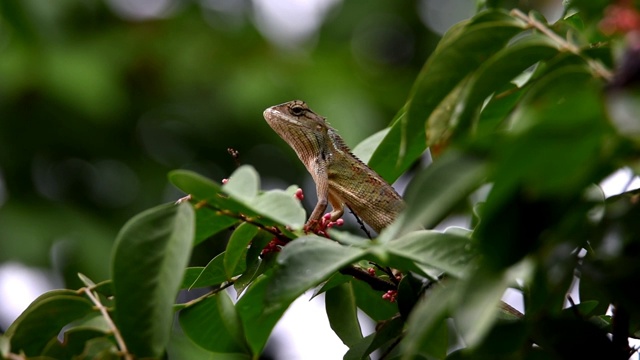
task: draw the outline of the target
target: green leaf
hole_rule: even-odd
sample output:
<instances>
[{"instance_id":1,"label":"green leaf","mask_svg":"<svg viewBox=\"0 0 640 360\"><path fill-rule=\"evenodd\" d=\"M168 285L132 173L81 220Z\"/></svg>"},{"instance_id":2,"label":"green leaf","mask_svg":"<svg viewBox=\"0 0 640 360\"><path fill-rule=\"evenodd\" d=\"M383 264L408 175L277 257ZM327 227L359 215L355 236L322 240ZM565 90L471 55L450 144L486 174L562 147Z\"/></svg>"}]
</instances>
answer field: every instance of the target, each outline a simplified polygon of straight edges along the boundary
<instances>
[{"instance_id":1,"label":"green leaf","mask_svg":"<svg viewBox=\"0 0 640 360\"><path fill-rule=\"evenodd\" d=\"M405 320L408 318L415 305L421 298L423 291L424 283L409 272L403 277L398 286L398 293L397 300L399 312Z\"/></svg>"},{"instance_id":2,"label":"green leaf","mask_svg":"<svg viewBox=\"0 0 640 360\"><path fill-rule=\"evenodd\" d=\"M335 272L347 265L359 260L365 254L365 250L342 246L325 238L314 236L306 236L297 239L283 248L277 260L279 265L276 269L271 280L271 285L267 291L266 300L268 304L267 312L270 307L281 308L280 303L286 304L290 303L303 293L327 279Z\"/></svg>"},{"instance_id":3,"label":"green leaf","mask_svg":"<svg viewBox=\"0 0 640 360\"><path fill-rule=\"evenodd\" d=\"M459 100L469 84L470 75L460 81L456 87L445 97L431 113L426 121L425 129L426 143L432 153L433 157L437 157L446 146L455 129L458 124L458 120L456 114L460 112Z\"/></svg>"},{"instance_id":4,"label":"green leaf","mask_svg":"<svg viewBox=\"0 0 640 360\"><path fill-rule=\"evenodd\" d=\"M487 104L483 107L476 123L477 126L475 131L478 137L484 137L488 143L493 143L496 130L499 126L504 124L509 115L517 105L525 91L512 84L509 84L491 96Z\"/></svg>"},{"instance_id":5,"label":"green leaf","mask_svg":"<svg viewBox=\"0 0 640 360\"><path fill-rule=\"evenodd\" d=\"M204 269L204 267L187 267L184 274L182 284L180 288L182 290L191 288L194 283L196 280L200 275Z\"/></svg>"},{"instance_id":6,"label":"green leaf","mask_svg":"<svg viewBox=\"0 0 640 360\"><path fill-rule=\"evenodd\" d=\"M30 304L27 308L10 326L4 336L10 340L12 353L18 353L22 351L28 356L38 356L47 345L51 339L55 339L63 327L74 321L82 318L95 311L93 307L93 303L83 296L72 290L54 290L40 296Z\"/></svg>"},{"instance_id":7,"label":"green leaf","mask_svg":"<svg viewBox=\"0 0 640 360\"><path fill-rule=\"evenodd\" d=\"M418 302L410 316L407 324L406 335L401 343L402 353L402 359L413 359L420 355L427 357L433 357L437 359L444 359L448 346L446 319L452 306L456 295L455 282L448 282L445 287L440 285L431 293L427 294L425 301Z\"/></svg>"},{"instance_id":8,"label":"green leaf","mask_svg":"<svg viewBox=\"0 0 640 360\"><path fill-rule=\"evenodd\" d=\"M250 203L258 194L260 183L259 176L256 170L252 167L247 165L243 165L233 172L227 183L222 186L224 192L246 203Z\"/></svg>"},{"instance_id":9,"label":"green leaf","mask_svg":"<svg viewBox=\"0 0 640 360\"><path fill-rule=\"evenodd\" d=\"M330 325L333 330L347 347L351 347L362 339L362 333L357 315L356 299L350 281L329 289L325 295L325 306Z\"/></svg>"},{"instance_id":10,"label":"green leaf","mask_svg":"<svg viewBox=\"0 0 640 360\"><path fill-rule=\"evenodd\" d=\"M416 176L410 184L405 194L407 201L407 207L396 222L394 229L400 230L400 235L421 227L432 228L448 215L454 207L480 186L486 174L486 164L483 160L456 152L448 152ZM387 238L392 238L396 235L392 231L382 234Z\"/></svg>"},{"instance_id":11,"label":"green leaf","mask_svg":"<svg viewBox=\"0 0 640 360\"><path fill-rule=\"evenodd\" d=\"M456 112L451 122L465 128L472 127L475 119L478 115L486 98L506 85L515 77L536 63L552 57L558 53L557 44L545 36L534 34L520 39L513 44L499 51L481 65L473 75L468 86L458 99Z\"/></svg>"},{"instance_id":12,"label":"green leaf","mask_svg":"<svg viewBox=\"0 0 640 360\"><path fill-rule=\"evenodd\" d=\"M371 156L367 164L389 183L393 183L404 171L401 163L399 162L400 156L405 154L404 145L403 141L404 137L402 124L406 122L406 105L400 109L391 122L391 126L386 133L385 137L379 144Z\"/></svg>"},{"instance_id":13,"label":"green leaf","mask_svg":"<svg viewBox=\"0 0 640 360\"><path fill-rule=\"evenodd\" d=\"M589 131L601 130L605 113L601 99L601 81L594 78L590 71L587 67L580 65L571 66L567 65L547 74L535 84L524 98L511 119L513 125L512 133L516 135L526 135L529 131L542 130L557 133L588 125L598 125L598 128ZM563 99L560 103L557 99Z\"/></svg>"},{"instance_id":14,"label":"green leaf","mask_svg":"<svg viewBox=\"0 0 640 360\"><path fill-rule=\"evenodd\" d=\"M114 319L131 353L139 357L161 357L169 338L173 315L172 307L179 289L190 255L194 234L194 211L190 204L184 203L179 205L162 205L143 212L127 222L118 235L115 243L112 264L112 275L115 298L116 310Z\"/></svg>"},{"instance_id":15,"label":"green leaf","mask_svg":"<svg viewBox=\"0 0 640 360\"><path fill-rule=\"evenodd\" d=\"M245 269L246 263L242 260L245 260L248 245L257 234L259 230L257 227L248 223L243 223L233 233L227 245L226 251L224 253L224 266L227 277L229 279L237 274L242 273Z\"/></svg>"},{"instance_id":16,"label":"green leaf","mask_svg":"<svg viewBox=\"0 0 640 360\"><path fill-rule=\"evenodd\" d=\"M352 153L365 164L368 163L371 157L389 131L389 128L385 128L371 135L367 138L362 141L357 145L353 148Z\"/></svg>"},{"instance_id":17,"label":"green leaf","mask_svg":"<svg viewBox=\"0 0 640 360\"><path fill-rule=\"evenodd\" d=\"M61 343L57 337L53 337L42 352L42 355L56 359L71 359L75 356L80 355L84 350L87 342L96 338L105 338L106 336L105 332L90 328L77 327L69 330L64 333L64 339ZM115 343L112 343L112 347L116 347Z\"/></svg>"},{"instance_id":18,"label":"green leaf","mask_svg":"<svg viewBox=\"0 0 640 360\"><path fill-rule=\"evenodd\" d=\"M246 208L234 200L228 200L228 198L222 191L221 185L190 171L177 170L169 173L169 179L175 186L191 196L195 203L201 202L213 205L214 208L200 205L196 207L196 232L194 240L194 245L198 244L210 237L238 223L238 219L225 215L220 209L239 211Z\"/></svg>"},{"instance_id":19,"label":"green leaf","mask_svg":"<svg viewBox=\"0 0 640 360\"><path fill-rule=\"evenodd\" d=\"M192 196L193 202L200 203L214 211L219 215L230 214L241 215L265 226L276 226L282 233L291 238L297 237L284 225L289 225L294 228L305 220L300 221L299 218L304 218L304 211L301 204L291 196L292 202L287 202L283 200L282 195L276 195L272 198L271 195L265 195L272 192L282 193L282 190L271 191L258 196L258 199L267 196L266 200L262 199L258 206L261 206L260 210L255 208L256 201L255 197L252 201L246 202L224 193L220 185L200 175L190 171L180 170L170 172L169 177L170 181L178 188ZM293 224L282 224L271 216L284 216L285 220L293 219ZM273 212L273 207L266 203L268 199L276 198L276 213ZM277 212L285 210L286 215L277 215ZM298 207L298 211L291 208ZM247 169L246 173L252 172ZM248 197L247 193L243 196Z\"/></svg>"},{"instance_id":20,"label":"green leaf","mask_svg":"<svg viewBox=\"0 0 640 360\"><path fill-rule=\"evenodd\" d=\"M251 360L252 358L248 353L212 353L197 345L192 341L189 338L179 326L175 326L172 330L171 338L166 357L168 359L186 359L209 360Z\"/></svg>"},{"instance_id":21,"label":"green leaf","mask_svg":"<svg viewBox=\"0 0 640 360\"><path fill-rule=\"evenodd\" d=\"M272 306L270 310L266 311L265 297L270 283L270 273L260 277L250 285L245 294L239 300L236 304L236 308L242 322L246 340L254 356L261 354L274 327L294 299L287 303L283 302L278 303L276 308Z\"/></svg>"},{"instance_id":22,"label":"green leaf","mask_svg":"<svg viewBox=\"0 0 640 360\"><path fill-rule=\"evenodd\" d=\"M476 16L472 21L454 26L445 35L436 49L425 64L413 87L406 116L399 116L387 135L371 158L370 165L377 170L379 174L389 181L393 181L411 165L426 149L425 123L438 104L470 73L475 70L490 56L505 46L512 37L523 30L522 23L501 12L495 11L487 11Z\"/></svg>"},{"instance_id":23,"label":"green leaf","mask_svg":"<svg viewBox=\"0 0 640 360\"><path fill-rule=\"evenodd\" d=\"M188 289L217 285L228 280L224 267L224 260L225 254L221 253L214 257L201 272L195 280Z\"/></svg>"},{"instance_id":24,"label":"green leaf","mask_svg":"<svg viewBox=\"0 0 640 360\"><path fill-rule=\"evenodd\" d=\"M481 271L473 275L474 284L468 283L468 288L462 291L465 299L463 304L459 308L455 310L455 320L459 330L469 347L473 347L479 343L498 317L498 305L502 297L510 283L503 274L497 274Z\"/></svg>"},{"instance_id":25,"label":"green leaf","mask_svg":"<svg viewBox=\"0 0 640 360\"><path fill-rule=\"evenodd\" d=\"M606 119L601 98L601 84L585 66L567 65L545 75L533 84L512 115L510 132L506 134L495 151L494 177L489 179L494 184L483 208L482 219L474 234L482 251L495 268L505 267L517 262L542 244L540 235L547 233L561 221L568 221L566 216L575 216L576 220L583 217L574 211L584 198L584 189L593 183L600 181L609 166L601 162L612 149L611 129Z\"/></svg>"},{"instance_id":26,"label":"green leaf","mask_svg":"<svg viewBox=\"0 0 640 360\"><path fill-rule=\"evenodd\" d=\"M240 212L248 208L241 203L229 197L223 193L221 185L206 178L192 171L182 170L175 170L169 173L169 181L179 189L190 195L195 202L205 202L214 206L215 209L222 209Z\"/></svg>"},{"instance_id":27,"label":"green leaf","mask_svg":"<svg viewBox=\"0 0 640 360\"><path fill-rule=\"evenodd\" d=\"M102 294L105 298L109 298L113 296L112 280L105 280L96 284L90 279L83 274L79 273L77 275L83 283L95 293Z\"/></svg>"},{"instance_id":28,"label":"green leaf","mask_svg":"<svg viewBox=\"0 0 640 360\"><path fill-rule=\"evenodd\" d=\"M100 294L106 298L109 298L113 297L113 292L112 281L110 280L105 280L96 284L93 288L93 292L96 293Z\"/></svg>"},{"instance_id":29,"label":"green leaf","mask_svg":"<svg viewBox=\"0 0 640 360\"><path fill-rule=\"evenodd\" d=\"M41 355L57 359L70 359L83 353L87 343L93 339L101 338L105 338L111 334L112 330L104 317L100 314L96 314L73 322L64 327L64 336L61 343L59 336L51 338ZM117 351L116 343L112 341L112 350Z\"/></svg>"},{"instance_id":30,"label":"green leaf","mask_svg":"<svg viewBox=\"0 0 640 360\"><path fill-rule=\"evenodd\" d=\"M470 264L475 255L470 238L462 236L431 230L423 230L410 233L394 241L392 241L381 246L383 250L407 260L437 268L454 276L458 277L462 277L467 273Z\"/></svg>"},{"instance_id":31,"label":"green leaf","mask_svg":"<svg viewBox=\"0 0 640 360\"><path fill-rule=\"evenodd\" d=\"M593 302L598 305L594 309L596 314L605 314L609 307L611 302L611 297L607 294L606 289L601 286L590 276L582 274L580 278L579 287L579 294L581 303L584 302ZM588 254L585 263L590 264L592 255ZM603 274L597 274L601 276Z\"/></svg>"},{"instance_id":32,"label":"green leaf","mask_svg":"<svg viewBox=\"0 0 640 360\"><path fill-rule=\"evenodd\" d=\"M246 258L246 269L238 279L234 283L234 287L238 296L239 297L246 288L248 286L260 275L272 268L275 263L275 256L264 256L263 259L260 255L268 243L274 238L273 234L264 231L260 231L257 236L255 236L247 253Z\"/></svg>"},{"instance_id":33,"label":"green leaf","mask_svg":"<svg viewBox=\"0 0 640 360\"><path fill-rule=\"evenodd\" d=\"M337 286L339 286L347 282L350 282L353 278L350 276L343 275L339 273L333 275L320 286L315 289L313 294L310 300L323 293Z\"/></svg>"},{"instance_id":34,"label":"green leaf","mask_svg":"<svg viewBox=\"0 0 640 360\"><path fill-rule=\"evenodd\" d=\"M478 345L498 318L500 313L499 306L501 299L508 287L515 284L517 279L527 282L532 270L532 264L528 261L524 261L504 271L492 271L483 266L459 283L460 298L455 309L452 309L457 328L469 347L474 347Z\"/></svg>"},{"instance_id":35,"label":"green leaf","mask_svg":"<svg viewBox=\"0 0 640 360\"><path fill-rule=\"evenodd\" d=\"M378 324L377 331L362 339L352 346L344 356L344 360L356 360L367 359L369 355L378 349L391 344L402 335L404 323L400 317L398 317L391 320Z\"/></svg>"},{"instance_id":36,"label":"green leaf","mask_svg":"<svg viewBox=\"0 0 640 360\"><path fill-rule=\"evenodd\" d=\"M118 360L122 357L118 354L118 350L115 346L113 342L109 339L105 337L99 337L97 338L93 338L87 341L84 349L82 353L77 358L84 359L116 360Z\"/></svg>"},{"instance_id":37,"label":"green leaf","mask_svg":"<svg viewBox=\"0 0 640 360\"><path fill-rule=\"evenodd\" d=\"M573 317L574 318L552 318L542 319L536 325L534 333L531 337L533 341L544 349L551 350L558 358L571 359L607 359L612 358L627 359L629 356L626 351L620 351L610 338L611 335L607 333L596 325L586 320Z\"/></svg>"},{"instance_id":38,"label":"green leaf","mask_svg":"<svg viewBox=\"0 0 640 360\"><path fill-rule=\"evenodd\" d=\"M240 220L227 216L223 215L219 212L206 207L202 207L200 208L196 208L196 231L194 241L194 246L201 243L203 241L220 232L230 228L240 222Z\"/></svg>"},{"instance_id":39,"label":"green leaf","mask_svg":"<svg viewBox=\"0 0 640 360\"><path fill-rule=\"evenodd\" d=\"M288 225L291 229L296 230L302 229L306 219L305 209L301 206L301 202L293 196L285 191L279 190L272 190L259 195L251 205L253 209L259 213L267 216L280 224Z\"/></svg>"},{"instance_id":40,"label":"green leaf","mask_svg":"<svg viewBox=\"0 0 640 360\"><path fill-rule=\"evenodd\" d=\"M376 350L375 349L371 350L369 349L373 347L373 341L378 332L374 332L365 337L351 347L349 349L344 355L343 360L361 360L363 359L370 360L369 354Z\"/></svg>"},{"instance_id":41,"label":"green leaf","mask_svg":"<svg viewBox=\"0 0 640 360\"><path fill-rule=\"evenodd\" d=\"M233 303L226 292L222 291L190 307L184 309L180 311L179 319L182 329L193 342L205 349L212 352L229 353L244 353L248 351L245 341L241 323Z\"/></svg>"},{"instance_id":42,"label":"green leaf","mask_svg":"<svg viewBox=\"0 0 640 360\"><path fill-rule=\"evenodd\" d=\"M83 274L81 273L79 273L77 274L79 278L83 283L86 287L91 288L96 286L96 284L89 278Z\"/></svg>"},{"instance_id":43,"label":"green leaf","mask_svg":"<svg viewBox=\"0 0 640 360\"><path fill-rule=\"evenodd\" d=\"M523 321L500 321L493 326L483 342L477 347L473 349L468 349L462 350L464 354L470 356L463 356L464 359L480 358L485 359L498 359L513 358L513 354L525 354L526 350L522 350L531 347L526 344L527 340L530 336L530 327L528 323ZM527 359L531 359L531 357L525 355L523 358Z\"/></svg>"},{"instance_id":44,"label":"green leaf","mask_svg":"<svg viewBox=\"0 0 640 360\"><path fill-rule=\"evenodd\" d=\"M249 208L241 202L235 199L230 197L223 192L221 185L194 172L183 170L176 170L169 173L169 180L178 188L186 193L191 195L193 201L197 203L202 202L210 205L216 210L222 209L234 212L241 213L251 212Z\"/></svg>"},{"instance_id":45,"label":"green leaf","mask_svg":"<svg viewBox=\"0 0 640 360\"><path fill-rule=\"evenodd\" d=\"M341 244L347 246L351 246L363 248L367 248L371 247L373 243L372 243L371 239L352 234L352 233L344 231L340 231L334 228L329 229L329 234L332 240L336 241Z\"/></svg>"},{"instance_id":46,"label":"green leaf","mask_svg":"<svg viewBox=\"0 0 640 360\"><path fill-rule=\"evenodd\" d=\"M398 308L396 303L392 303L382 298L383 292L374 290L367 284L361 281L352 281L352 286L356 299L358 308L362 310L368 316L376 322L385 321L395 316L398 312Z\"/></svg>"}]
</instances>

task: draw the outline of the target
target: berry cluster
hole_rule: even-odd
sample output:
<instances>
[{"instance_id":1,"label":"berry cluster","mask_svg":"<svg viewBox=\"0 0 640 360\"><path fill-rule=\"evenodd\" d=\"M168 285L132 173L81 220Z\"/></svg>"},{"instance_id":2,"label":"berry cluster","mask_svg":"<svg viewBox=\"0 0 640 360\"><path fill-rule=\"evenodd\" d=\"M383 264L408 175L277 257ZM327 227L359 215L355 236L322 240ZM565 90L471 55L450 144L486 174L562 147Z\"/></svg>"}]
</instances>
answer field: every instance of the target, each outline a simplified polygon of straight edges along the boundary
<instances>
[{"instance_id":1,"label":"berry cluster","mask_svg":"<svg viewBox=\"0 0 640 360\"><path fill-rule=\"evenodd\" d=\"M286 245L286 243L276 237L274 237L263 249L260 254L261 258L262 257L268 254L276 252L280 252L281 248Z\"/></svg>"},{"instance_id":2,"label":"berry cluster","mask_svg":"<svg viewBox=\"0 0 640 360\"><path fill-rule=\"evenodd\" d=\"M635 30L640 30L640 13L636 10L631 2L625 1L620 1L619 3L610 5L605 9L604 17L599 25L602 31L606 34L612 34L616 33L625 34Z\"/></svg>"},{"instance_id":3,"label":"berry cluster","mask_svg":"<svg viewBox=\"0 0 640 360\"><path fill-rule=\"evenodd\" d=\"M338 219L335 221L330 221L331 215L330 213L326 213L320 220L314 232L318 235L323 236L329 238L328 233L327 235L327 230L335 226L341 226L344 224L344 220L342 218Z\"/></svg>"},{"instance_id":4,"label":"berry cluster","mask_svg":"<svg viewBox=\"0 0 640 360\"><path fill-rule=\"evenodd\" d=\"M387 300L392 303L396 301L397 297L397 290L389 290L381 297L385 300Z\"/></svg>"}]
</instances>

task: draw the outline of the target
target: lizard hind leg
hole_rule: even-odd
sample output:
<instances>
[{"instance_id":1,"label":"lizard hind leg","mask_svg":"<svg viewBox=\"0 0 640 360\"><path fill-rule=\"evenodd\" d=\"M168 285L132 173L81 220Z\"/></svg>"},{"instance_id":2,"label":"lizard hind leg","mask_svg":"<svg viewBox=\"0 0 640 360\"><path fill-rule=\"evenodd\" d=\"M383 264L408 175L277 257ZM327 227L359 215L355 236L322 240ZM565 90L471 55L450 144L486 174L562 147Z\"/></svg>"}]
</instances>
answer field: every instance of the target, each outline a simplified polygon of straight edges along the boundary
<instances>
[{"instance_id":1,"label":"lizard hind leg","mask_svg":"<svg viewBox=\"0 0 640 360\"><path fill-rule=\"evenodd\" d=\"M334 223L337 219L341 218L344 213L344 208L345 204L343 200L336 195L331 193L329 195L329 201L332 207L332 211L330 212L330 216L329 221Z\"/></svg>"}]
</instances>

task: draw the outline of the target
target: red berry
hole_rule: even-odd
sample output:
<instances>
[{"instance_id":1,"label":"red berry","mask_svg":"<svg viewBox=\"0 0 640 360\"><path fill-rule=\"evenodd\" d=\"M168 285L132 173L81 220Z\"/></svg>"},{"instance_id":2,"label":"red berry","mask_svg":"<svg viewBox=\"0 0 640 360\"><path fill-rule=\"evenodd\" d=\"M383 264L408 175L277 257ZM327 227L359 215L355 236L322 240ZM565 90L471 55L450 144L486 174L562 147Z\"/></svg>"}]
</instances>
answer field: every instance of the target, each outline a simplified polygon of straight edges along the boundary
<instances>
[{"instance_id":1,"label":"red berry","mask_svg":"<svg viewBox=\"0 0 640 360\"><path fill-rule=\"evenodd\" d=\"M397 294L397 290L388 290L382 297L383 299L393 303L394 302L396 301Z\"/></svg>"}]
</instances>

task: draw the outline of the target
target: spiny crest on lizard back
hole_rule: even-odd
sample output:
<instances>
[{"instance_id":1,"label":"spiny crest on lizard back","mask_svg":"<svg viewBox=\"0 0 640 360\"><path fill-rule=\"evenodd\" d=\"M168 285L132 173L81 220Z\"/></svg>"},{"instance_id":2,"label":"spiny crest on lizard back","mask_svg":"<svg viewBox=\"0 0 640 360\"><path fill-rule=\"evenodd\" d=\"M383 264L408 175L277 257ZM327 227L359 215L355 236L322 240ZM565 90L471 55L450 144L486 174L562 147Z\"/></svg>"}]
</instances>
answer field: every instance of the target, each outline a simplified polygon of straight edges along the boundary
<instances>
[{"instance_id":1,"label":"spiny crest on lizard back","mask_svg":"<svg viewBox=\"0 0 640 360\"><path fill-rule=\"evenodd\" d=\"M357 160L361 162L351 151L351 149L345 144L343 139L342 138L336 131L336 130L329 126L328 127L328 134L331 139L332 142L336 148L346 153L348 153L352 156Z\"/></svg>"},{"instance_id":2,"label":"spiny crest on lizard back","mask_svg":"<svg viewBox=\"0 0 640 360\"><path fill-rule=\"evenodd\" d=\"M344 141L339 135L332 127L328 126L328 134L336 148L350 155L358 162L368 168L369 168L368 165L361 161L351 150L344 142Z\"/></svg>"}]
</instances>

